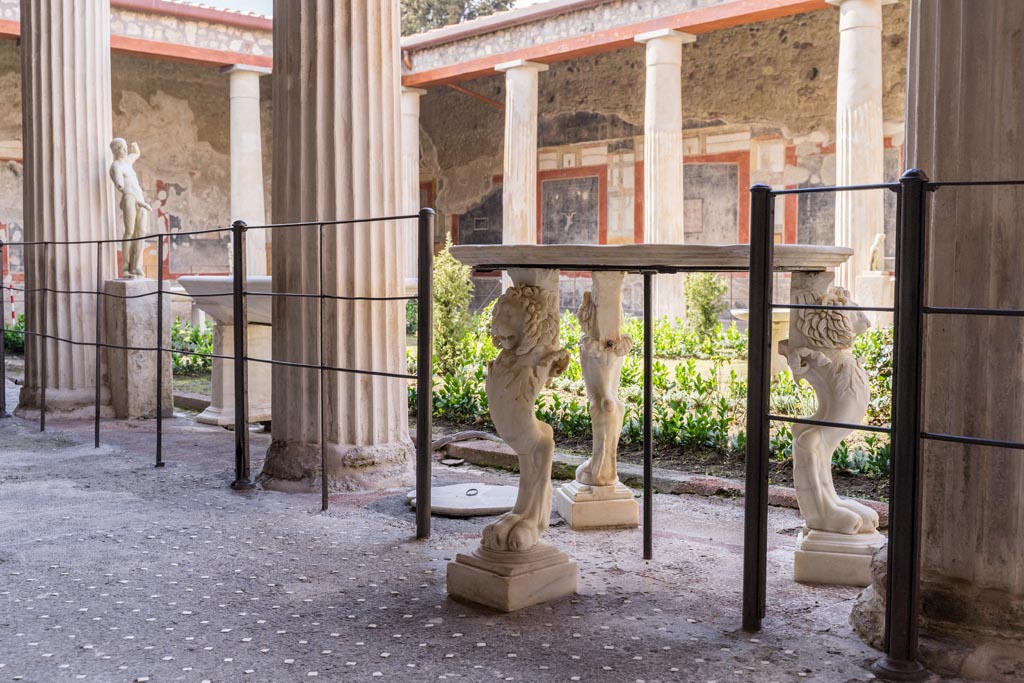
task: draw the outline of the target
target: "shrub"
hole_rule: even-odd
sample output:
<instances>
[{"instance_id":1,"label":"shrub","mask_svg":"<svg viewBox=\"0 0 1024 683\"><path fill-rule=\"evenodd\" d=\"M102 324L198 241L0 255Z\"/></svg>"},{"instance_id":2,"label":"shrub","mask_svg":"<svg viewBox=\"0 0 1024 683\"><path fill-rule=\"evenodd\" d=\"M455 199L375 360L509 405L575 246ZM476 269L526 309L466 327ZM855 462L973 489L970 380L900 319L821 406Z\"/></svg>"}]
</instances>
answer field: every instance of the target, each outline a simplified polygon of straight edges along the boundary
<instances>
[{"instance_id":1,"label":"shrub","mask_svg":"<svg viewBox=\"0 0 1024 683\"><path fill-rule=\"evenodd\" d=\"M409 299L406 304L406 335L414 335L417 333L418 323L418 299Z\"/></svg>"},{"instance_id":2,"label":"shrub","mask_svg":"<svg viewBox=\"0 0 1024 683\"><path fill-rule=\"evenodd\" d=\"M443 251L435 258L434 265L433 301L434 333L434 360L436 372L443 375L454 374L460 369L465 361L462 351L465 337L470 330L470 321L469 306L472 295L471 269L457 261L450 253L451 241L449 236Z\"/></svg>"},{"instance_id":3,"label":"shrub","mask_svg":"<svg viewBox=\"0 0 1024 683\"><path fill-rule=\"evenodd\" d=\"M6 351L14 353L23 353L25 345L25 317L23 313L17 316L14 326L4 326L4 342Z\"/></svg>"},{"instance_id":4,"label":"shrub","mask_svg":"<svg viewBox=\"0 0 1024 683\"><path fill-rule=\"evenodd\" d=\"M211 325L208 321L201 325L193 325L176 317L171 330L172 365L174 374L189 375L200 375L211 371L213 358L206 356L199 356L172 352L179 351L209 354L213 354L213 333Z\"/></svg>"},{"instance_id":5,"label":"shrub","mask_svg":"<svg viewBox=\"0 0 1024 683\"><path fill-rule=\"evenodd\" d=\"M893 329L891 325L872 329L858 337L854 342L853 353L860 361L869 378L871 394L871 400L868 407L867 420L869 424L883 426L891 421L891 405L893 354Z\"/></svg>"},{"instance_id":6,"label":"shrub","mask_svg":"<svg viewBox=\"0 0 1024 683\"><path fill-rule=\"evenodd\" d=\"M727 304L723 298L729 289L714 273L691 273L686 276L684 287L688 323L699 339L703 340L713 337L719 324L719 317L725 311Z\"/></svg>"}]
</instances>

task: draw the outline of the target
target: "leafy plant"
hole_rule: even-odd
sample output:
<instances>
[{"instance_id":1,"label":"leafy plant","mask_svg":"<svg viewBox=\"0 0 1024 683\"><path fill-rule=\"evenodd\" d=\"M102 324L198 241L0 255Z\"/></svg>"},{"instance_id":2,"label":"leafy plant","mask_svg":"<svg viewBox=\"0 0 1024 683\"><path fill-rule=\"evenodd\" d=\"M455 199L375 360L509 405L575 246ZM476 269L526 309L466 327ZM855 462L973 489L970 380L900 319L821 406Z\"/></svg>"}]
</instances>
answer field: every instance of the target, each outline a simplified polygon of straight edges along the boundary
<instances>
[{"instance_id":1,"label":"leafy plant","mask_svg":"<svg viewBox=\"0 0 1024 683\"><path fill-rule=\"evenodd\" d=\"M174 373L185 375L199 375L211 372L213 358L206 356L191 355L192 353L213 354L213 334L212 325L207 321L200 325L193 325L187 321L176 318L171 329L172 365Z\"/></svg>"},{"instance_id":2,"label":"leafy plant","mask_svg":"<svg viewBox=\"0 0 1024 683\"><path fill-rule=\"evenodd\" d=\"M869 378L871 397L867 413L867 423L875 425L887 425L891 420L891 405L894 331L891 325L872 329L858 337L854 342L853 353L860 361Z\"/></svg>"},{"instance_id":3,"label":"leafy plant","mask_svg":"<svg viewBox=\"0 0 1024 683\"><path fill-rule=\"evenodd\" d=\"M13 326L4 325L4 342L6 351L14 353L23 353L25 345L25 314L19 314Z\"/></svg>"},{"instance_id":4,"label":"leafy plant","mask_svg":"<svg viewBox=\"0 0 1024 683\"><path fill-rule=\"evenodd\" d=\"M465 360L462 351L464 339L471 328L469 310L469 306L472 295L471 269L457 261L450 253L451 241L449 236L443 251L435 258L434 265L433 301L434 333L434 361L436 372L443 375L449 375L457 373Z\"/></svg>"},{"instance_id":5,"label":"leafy plant","mask_svg":"<svg viewBox=\"0 0 1024 683\"><path fill-rule=\"evenodd\" d=\"M699 339L707 339L713 337L719 324L718 320L727 307L724 297L728 290L728 286L713 273L691 273L686 276L684 287L688 323Z\"/></svg>"},{"instance_id":6,"label":"leafy plant","mask_svg":"<svg viewBox=\"0 0 1024 683\"><path fill-rule=\"evenodd\" d=\"M409 299L406 304L406 335L416 335L418 328L418 299Z\"/></svg>"}]
</instances>

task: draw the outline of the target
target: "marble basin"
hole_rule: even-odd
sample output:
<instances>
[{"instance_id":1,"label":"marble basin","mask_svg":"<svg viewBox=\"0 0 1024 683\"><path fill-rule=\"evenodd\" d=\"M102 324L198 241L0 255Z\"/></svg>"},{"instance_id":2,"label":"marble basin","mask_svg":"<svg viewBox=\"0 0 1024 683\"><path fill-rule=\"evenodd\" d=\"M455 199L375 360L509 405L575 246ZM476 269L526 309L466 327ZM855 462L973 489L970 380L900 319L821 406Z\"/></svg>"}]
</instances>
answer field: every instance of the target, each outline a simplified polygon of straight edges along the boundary
<instances>
[{"instance_id":1,"label":"marble basin","mask_svg":"<svg viewBox=\"0 0 1024 683\"><path fill-rule=\"evenodd\" d=\"M178 283L193 297L197 306L219 323L233 324L233 276L186 276L178 279ZM247 301L247 317L250 324L271 325L271 296L248 296ZM272 278L268 276L251 276L246 278L246 291L252 293L268 294L272 292ZM223 296L207 296L212 294L223 294Z\"/></svg>"},{"instance_id":2,"label":"marble basin","mask_svg":"<svg viewBox=\"0 0 1024 683\"><path fill-rule=\"evenodd\" d=\"M178 282L194 300L196 305L214 320L213 350L216 355L232 356L234 351L233 280L232 276L188 276L179 278ZM228 427L235 423L234 371L233 361L225 358L213 358L210 405L195 419L200 422ZM272 357L271 296L248 296L247 301L247 334L249 358L268 359ZM271 365L250 361L247 365L248 383L248 421L253 422L267 422L271 420L271 396L272 382ZM247 293L270 293L272 289L272 278L268 276L254 276L246 278Z\"/></svg>"}]
</instances>

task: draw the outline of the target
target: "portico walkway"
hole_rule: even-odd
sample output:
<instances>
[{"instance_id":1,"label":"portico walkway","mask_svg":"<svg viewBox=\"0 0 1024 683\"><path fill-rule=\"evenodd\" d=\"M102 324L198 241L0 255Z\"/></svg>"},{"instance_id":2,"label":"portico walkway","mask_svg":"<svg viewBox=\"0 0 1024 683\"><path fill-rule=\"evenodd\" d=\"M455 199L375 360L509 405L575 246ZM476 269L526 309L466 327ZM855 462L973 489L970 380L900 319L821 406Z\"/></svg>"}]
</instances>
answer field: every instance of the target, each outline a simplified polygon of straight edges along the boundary
<instances>
[{"instance_id":1,"label":"portico walkway","mask_svg":"<svg viewBox=\"0 0 1024 683\"><path fill-rule=\"evenodd\" d=\"M0 681L431 681L799 681L867 681L865 666L879 656L853 635L846 621L856 589L797 586L792 581L792 534L801 521L794 510L771 509L769 557L770 619L757 639L739 630L742 501L657 495L658 560L642 562L639 531L572 532L563 524L550 529L549 538L581 561L580 595L502 616L447 599L443 578L447 561L478 535L480 522L436 519L431 541L414 542L414 519L403 502L405 490L335 495L329 515L320 515L318 497L270 492L233 493L226 487L232 476L230 459L212 454L231 452L232 433L183 419L169 420L165 440L167 467L156 471L151 465L151 422L109 422L101 450L91 448L91 423L54 421L48 434L38 435L35 424L12 418L0 422L0 590L5 608L0 623ZM466 479L512 484L512 475L436 467L441 484ZM253 435L253 459L266 453L265 436Z\"/></svg>"}]
</instances>

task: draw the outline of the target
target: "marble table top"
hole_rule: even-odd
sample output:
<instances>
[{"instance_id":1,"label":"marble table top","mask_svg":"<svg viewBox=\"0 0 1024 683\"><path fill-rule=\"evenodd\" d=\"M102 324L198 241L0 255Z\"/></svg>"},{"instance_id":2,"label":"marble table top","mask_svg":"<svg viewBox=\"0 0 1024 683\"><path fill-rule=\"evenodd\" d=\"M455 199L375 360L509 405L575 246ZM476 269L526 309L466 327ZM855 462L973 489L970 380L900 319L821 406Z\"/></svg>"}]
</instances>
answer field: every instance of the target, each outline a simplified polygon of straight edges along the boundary
<instances>
[{"instance_id":1,"label":"marble table top","mask_svg":"<svg viewBox=\"0 0 1024 683\"><path fill-rule=\"evenodd\" d=\"M662 273L683 272L741 272L749 270L750 247L746 244L723 244L719 245L685 244L559 245L460 245L451 247L451 254L462 263L480 270L505 270L511 268L533 268L588 271L607 270L639 272L650 271ZM778 244L774 248L774 265L776 270L814 272L836 267L847 261L853 253L851 248L830 246Z\"/></svg>"}]
</instances>

